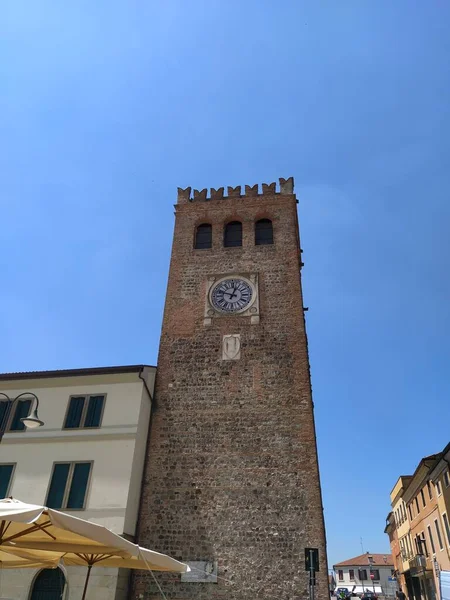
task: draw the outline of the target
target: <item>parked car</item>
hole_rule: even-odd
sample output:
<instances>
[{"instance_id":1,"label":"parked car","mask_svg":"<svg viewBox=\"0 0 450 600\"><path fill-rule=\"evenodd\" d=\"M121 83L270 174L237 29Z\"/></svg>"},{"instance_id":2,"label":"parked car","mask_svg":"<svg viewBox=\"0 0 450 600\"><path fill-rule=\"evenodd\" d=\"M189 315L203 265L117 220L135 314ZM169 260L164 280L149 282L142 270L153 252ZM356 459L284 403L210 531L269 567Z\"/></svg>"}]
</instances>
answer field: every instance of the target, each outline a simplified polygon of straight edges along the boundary
<instances>
[{"instance_id":1,"label":"parked car","mask_svg":"<svg viewBox=\"0 0 450 600\"><path fill-rule=\"evenodd\" d=\"M361 600L378 600L378 596L372 591L365 591L361 596Z\"/></svg>"}]
</instances>

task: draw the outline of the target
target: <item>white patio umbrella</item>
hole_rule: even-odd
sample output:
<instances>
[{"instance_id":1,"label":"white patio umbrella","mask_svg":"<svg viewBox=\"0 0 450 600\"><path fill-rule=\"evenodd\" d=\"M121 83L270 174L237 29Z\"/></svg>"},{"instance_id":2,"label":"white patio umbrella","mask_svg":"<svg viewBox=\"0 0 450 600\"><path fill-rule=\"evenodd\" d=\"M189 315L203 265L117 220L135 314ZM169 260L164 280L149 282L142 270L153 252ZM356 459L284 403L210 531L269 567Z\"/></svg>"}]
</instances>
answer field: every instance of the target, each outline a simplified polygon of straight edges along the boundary
<instances>
[{"instance_id":1,"label":"white patio umbrella","mask_svg":"<svg viewBox=\"0 0 450 600\"><path fill-rule=\"evenodd\" d=\"M48 563L58 563L62 558L67 565L86 565L88 569L82 600L85 599L90 573L92 566L116 567L157 571L186 572L190 570L187 565L168 556L138 546L100 525L43 506L27 504L12 498L0 500L0 550L17 556L21 560L27 560L26 552L29 558L33 557Z\"/></svg>"}]
</instances>

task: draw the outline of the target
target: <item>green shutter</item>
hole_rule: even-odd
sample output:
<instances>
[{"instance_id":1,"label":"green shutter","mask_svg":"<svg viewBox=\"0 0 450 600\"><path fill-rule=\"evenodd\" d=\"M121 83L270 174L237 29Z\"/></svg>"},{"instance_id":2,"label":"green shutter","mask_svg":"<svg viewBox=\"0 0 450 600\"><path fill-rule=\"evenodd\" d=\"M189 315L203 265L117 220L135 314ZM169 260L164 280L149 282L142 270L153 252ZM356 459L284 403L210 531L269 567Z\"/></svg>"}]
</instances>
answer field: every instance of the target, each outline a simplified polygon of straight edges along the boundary
<instances>
[{"instance_id":1,"label":"green shutter","mask_svg":"<svg viewBox=\"0 0 450 600\"><path fill-rule=\"evenodd\" d=\"M81 425L81 421L85 400L85 396L81 397L72 397L70 400L69 407L66 418L64 426L65 429L70 428L79 428Z\"/></svg>"},{"instance_id":2,"label":"green shutter","mask_svg":"<svg viewBox=\"0 0 450 600\"><path fill-rule=\"evenodd\" d=\"M70 467L70 463L60 463L55 465L46 503L47 507L57 509L63 507L63 501Z\"/></svg>"},{"instance_id":3,"label":"green shutter","mask_svg":"<svg viewBox=\"0 0 450 600\"><path fill-rule=\"evenodd\" d=\"M25 430L25 426L20 419L27 417L30 411L32 402L31 398L26 400L19 400L17 405L15 411L10 427L10 431L20 431Z\"/></svg>"},{"instance_id":4,"label":"green shutter","mask_svg":"<svg viewBox=\"0 0 450 600\"><path fill-rule=\"evenodd\" d=\"M87 411L85 420L84 427L88 428L91 427L99 427L103 408L104 400L104 396L102 395L100 396L91 396L89 399L89 403Z\"/></svg>"},{"instance_id":5,"label":"green shutter","mask_svg":"<svg viewBox=\"0 0 450 600\"><path fill-rule=\"evenodd\" d=\"M75 464L67 506L68 509L82 509L84 506L86 491L91 467L91 463L79 463Z\"/></svg>"},{"instance_id":6,"label":"green shutter","mask_svg":"<svg viewBox=\"0 0 450 600\"><path fill-rule=\"evenodd\" d=\"M11 478L13 470L13 465L0 465L0 500L6 497L10 483Z\"/></svg>"}]
</instances>

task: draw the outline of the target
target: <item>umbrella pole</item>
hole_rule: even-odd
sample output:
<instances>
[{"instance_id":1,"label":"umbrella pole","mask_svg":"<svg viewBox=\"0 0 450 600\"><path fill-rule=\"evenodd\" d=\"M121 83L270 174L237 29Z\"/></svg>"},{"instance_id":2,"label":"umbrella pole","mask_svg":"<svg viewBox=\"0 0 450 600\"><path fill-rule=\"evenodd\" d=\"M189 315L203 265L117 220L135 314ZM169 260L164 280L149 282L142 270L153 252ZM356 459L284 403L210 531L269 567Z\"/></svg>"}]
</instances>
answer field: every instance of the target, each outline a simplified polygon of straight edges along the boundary
<instances>
[{"instance_id":1,"label":"umbrella pole","mask_svg":"<svg viewBox=\"0 0 450 600\"><path fill-rule=\"evenodd\" d=\"M83 600L85 600L87 591L88 584L92 567L92 566L93 565L89 564L86 578L83 592L82 599Z\"/></svg>"}]
</instances>

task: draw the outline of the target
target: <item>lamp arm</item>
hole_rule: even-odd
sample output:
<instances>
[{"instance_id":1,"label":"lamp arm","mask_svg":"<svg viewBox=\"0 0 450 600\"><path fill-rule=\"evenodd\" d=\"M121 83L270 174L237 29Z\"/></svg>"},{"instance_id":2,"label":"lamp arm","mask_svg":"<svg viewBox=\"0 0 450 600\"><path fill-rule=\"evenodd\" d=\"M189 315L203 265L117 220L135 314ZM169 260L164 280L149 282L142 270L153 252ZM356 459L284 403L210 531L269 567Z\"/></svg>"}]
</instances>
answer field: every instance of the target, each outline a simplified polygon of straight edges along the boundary
<instances>
[{"instance_id":1,"label":"lamp arm","mask_svg":"<svg viewBox=\"0 0 450 600\"><path fill-rule=\"evenodd\" d=\"M30 392L24 392L20 394L13 400L15 401L24 396L32 396L36 401L36 410L38 409L39 405L39 400L37 396L34 393Z\"/></svg>"}]
</instances>

